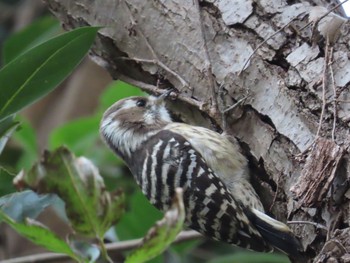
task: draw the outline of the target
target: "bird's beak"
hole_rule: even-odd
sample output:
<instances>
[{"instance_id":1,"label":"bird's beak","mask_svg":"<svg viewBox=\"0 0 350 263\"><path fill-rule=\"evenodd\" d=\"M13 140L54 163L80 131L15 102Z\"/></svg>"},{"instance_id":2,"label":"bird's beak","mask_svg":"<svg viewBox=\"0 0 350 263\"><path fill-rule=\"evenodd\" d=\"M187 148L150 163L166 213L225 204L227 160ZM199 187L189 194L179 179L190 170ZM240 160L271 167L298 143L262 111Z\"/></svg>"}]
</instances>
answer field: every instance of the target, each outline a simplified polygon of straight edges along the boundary
<instances>
[{"instance_id":1,"label":"bird's beak","mask_svg":"<svg viewBox=\"0 0 350 263\"><path fill-rule=\"evenodd\" d=\"M159 105L164 102L165 99L171 94L172 90L170 89L166 91L155 99L154 103L157 105Z\"/></svg>"}]
</instances>

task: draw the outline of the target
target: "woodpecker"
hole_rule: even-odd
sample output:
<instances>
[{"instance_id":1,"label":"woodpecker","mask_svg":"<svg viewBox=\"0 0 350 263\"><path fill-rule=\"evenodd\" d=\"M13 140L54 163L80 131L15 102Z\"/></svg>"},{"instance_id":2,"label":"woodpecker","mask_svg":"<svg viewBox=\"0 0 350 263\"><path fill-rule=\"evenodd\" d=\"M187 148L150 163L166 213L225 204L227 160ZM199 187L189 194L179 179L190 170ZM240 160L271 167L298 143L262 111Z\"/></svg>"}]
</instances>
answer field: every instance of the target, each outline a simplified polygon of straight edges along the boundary
<instances>
[{"instance_id":1,"label":"woodpecker","mask_svg":"<svg viewBox=\"0 0 350 263\"><path fill-rule=\"evenodd\" d=\"M104 114L100 126L100 132L103 139L110 148L126 163L143 193L155 207L162 211L166 211L170 207L172 198L177 187L184 188L184 203L186 215L185 222L187 226L210 238L258 251L270 251L274 247L289 255L294 255L301 251L301 246L299 241L285 224L274 219L265 214L261 201L249 181L249 174L247 161L240 151L239 144L227 136L202 127L199 127L173 121L164 101L166 94L158 97L153 96L145 97L132 97L121 100L112 105Z\"/></svg>"}]
</instances>

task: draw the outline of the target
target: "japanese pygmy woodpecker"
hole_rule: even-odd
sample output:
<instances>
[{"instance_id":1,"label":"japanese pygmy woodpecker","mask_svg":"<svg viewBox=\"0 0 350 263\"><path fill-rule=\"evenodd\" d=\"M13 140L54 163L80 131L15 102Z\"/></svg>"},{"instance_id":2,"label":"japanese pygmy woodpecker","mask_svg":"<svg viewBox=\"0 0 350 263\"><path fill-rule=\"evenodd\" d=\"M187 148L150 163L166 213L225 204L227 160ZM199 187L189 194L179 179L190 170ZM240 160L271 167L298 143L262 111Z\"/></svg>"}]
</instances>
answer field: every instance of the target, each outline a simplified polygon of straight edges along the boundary
<instances>
[{"instance_id":1,"label":"japanese pygmy woodpecker","mask_svg":"<svg viewBox=\"0 0 350 263\"><path fill-rule=\"evenodd\" d=\"M276 248L290 255L297 254L300 249L300 243L286 225L266 215L258 196L249 182L247 160L240 152L240 147L225 136L205 128L181 123L173 122L164 102L164 96L156 97L132 97L118 101L105 112L100 127L100 132L104 140L113 151L125 161L143 193L155 207L163 211L168 210L177 186L184 189L184 203L186 214L185 222L187 226L199 232L205 236L218 240L259 251L270 251L272 247Z\"/></svg>"}]
</instances>

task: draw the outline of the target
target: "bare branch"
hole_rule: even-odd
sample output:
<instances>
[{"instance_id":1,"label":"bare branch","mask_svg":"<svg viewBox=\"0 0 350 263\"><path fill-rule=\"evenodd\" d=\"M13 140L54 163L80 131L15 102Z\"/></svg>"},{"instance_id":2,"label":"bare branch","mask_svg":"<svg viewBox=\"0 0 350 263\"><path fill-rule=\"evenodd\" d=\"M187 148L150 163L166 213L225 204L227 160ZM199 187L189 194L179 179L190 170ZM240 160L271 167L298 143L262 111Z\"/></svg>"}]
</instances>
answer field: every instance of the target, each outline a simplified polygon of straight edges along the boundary
<instances>
[{"instance_id":1,"label":"bare branch","mask_svg":"<svg viewBox=\"0 0 350 263\"><path fill-rule=\"evenodd\" d=\"M337 94L334 75L332 64L333 62L333 47L331 47L330 63L329 63L331 78L332 82L333 96L333 119L332 136L332 140L335 141L335 133L337 118Z\"/></svg>"},{"instance_id":2,"label":"bare branch","mask_svg":"<svg viewBox=\"0 0 350 263\"><path fill-rule=\"evenodd\" d=\"M321 130L324 116L326 105L326 90L328 77L327 75L328 71L329 55L329 39L327 36L326 41L326 46L325 51L324 64L322 82L322 108L317 131L315 140L318 138Z\"/></svg>"},{"instance_id":3,"label":"bare branch","mask_svg":"<svg viewBox=\"0 0 350 263\"><path fill-rule=\"evenodd\" d=\"M281 28L269 36L262 42L257 46L247 59L244 64L241 70L238 75L238 76L241 75L248 63L256 52L269 40L277 34L282 31L295 20L299 17L297 16L291 20Z\"/></svg>"},{"instance_id":4,"label":"bare branch","mask_svg":"<svg viewBox=\"0 0 350 263\"><path fill-rule=\"evenodd\" d=\"M241 75L248 63L256 52L257 52L257 50L261 48L262 44L263 45L269 40L277 34L282 31L289 25L299 17L300 15L291 20L281 28L275 32L271 35L267 37L264 41L257 46L245 62L241 70L238 75ZM316 28L319 22L325 17L344 3L350 0L346 0L338 4L318 19L318 20L315 24L314 28ZM304 30L307 27L314 22L312 21L311 21L308 23L303 27L298 31L300 31Z\"/></svg>"},{"instance_id":5,"label":"bare branch","mask_svg":"<svg viewBox=\"0 0 350 263\"><path fill-rule=\"evenodd\" d=\"M203 17L200 8L199 0L195 2L199 15L200 21L200 26L201 36L204 42L204 46L203 47L205 51L206 60L208 64L205 73L207 79L209 80L212 93L211 100L212 102L210 111L213 111L209 114L216 116L215 120L222 117L218 114L219 112L218 103L217 99L218 97L216 94L217 87L213 74L212 69L212 65L207 45L207 42L205 38L203 21Z\"/></svg>"},{"instance_id":6,"label":"bare branch","mask_svg":"<svg viewBox=\"0 0 350 263\"><path fill-rule=\"evenodd\" d=\"M244 103L244 101L249 97L247 96L246 96L242 98L235 103L224 110L223 111L224 115L225 114L238 106Z\"/></svg>"},{"instance_id":7,"label":"bare branch","mask_svg":"<svg viewBox=\"0 0 350 263\"><path fill-rule=\"evenodd\" d=\"M56 262L59 260L69 259L68 255L63 254L53 253L42 253L40 254L32 255L4 260L1 261L1 263L33 263L46 262L44 263L52 262ZM141 245L143 238L139 238L141 239L136 239L132 240L117 242L105 245L107 251L121 252L123 251L130 250L136 248ZM177 237L174 243L179 243L190 240L197 239L202 237L202 235L195 231L182 231Z\"/></svg>"},{"instance_id":8,"label":"bare branch","mask_svg":"<svg viewBox=\"0 0 350 263\"><path fill-rule=\"evenodd\" d=\"M136 80L124 75L121 74L117 76L120 80L130 84L136 86L149 93L158 95L164 93L164 89L161 89L156 86L149 84ZM178 98L182 101L188 104L196 107L200 110L204 110L204 103L201 102L192 98L185 96L181 94L177 94L177 98Z\"/></svg>"},{"instance_id":9,"label":"bare branch","mask_svg":"<svg viewBox=\"0 0 350 263\"><path fill-rule=\"evenodd\" d=\"M318 19L319 20L315 23L314 28L315 29L320 21L327 16L336 9L345 3L349 1L350 0L346 0L344 1L343 1L339 3L332 8ZM311 21L309 22L303 27L298 31L300 31L304 30L306 28L314 22L315 21Z\"/></svg>"},{"instance_id":10,"label":"bare branch","mask_svg":"<svg viewBox=\"0 0 350 263\"><path fill-rule=\"evenodd\" d=\"M148 59L132 58L128 58L128 59L140 62L149 63L153 63L157 65L162 68L169 73L174 76L181 82L182 88L187 88L191 90L192 92L193 88L190 87L189 83L185 80L178 74L172 70L167 66L163 63L160 60L157 55L152 46L146 37L141 30L138 30L138 32L144 40L146 45L150 51L153 57L152 61ZM124 2L127 10L130 16L131 21L133 26L136 26L137 24L135 20L128 4L126 0Z\"/></svg>"},{"instance_id":11,"label":"bare branch","mask_svg":"<svg viewBox=\"0 0 350 263\"><path fill-rule=\"evenodd\" d=\"M149 63L154 64L158 66L166 71L178 79L181 83L184 88L187 88L191 90L192 91L193 89L181 76L174 71L172 70L163 63L157 59L147 59L135 58L123 57L118 58L124 60L129 60L144 63Z\"/></svg>"},{"instance_id":12,"label":"bare branch","mask_svg":"<svg viewBox=\"0 0 350 263\"><path fill-rule=\"evenodd\" d=\"M323 225L313 222L307 221L287 221L287 224L307 224L315 226L317 228L322 229L328 231L327 227Z\"/></svg>"}]
</instances>

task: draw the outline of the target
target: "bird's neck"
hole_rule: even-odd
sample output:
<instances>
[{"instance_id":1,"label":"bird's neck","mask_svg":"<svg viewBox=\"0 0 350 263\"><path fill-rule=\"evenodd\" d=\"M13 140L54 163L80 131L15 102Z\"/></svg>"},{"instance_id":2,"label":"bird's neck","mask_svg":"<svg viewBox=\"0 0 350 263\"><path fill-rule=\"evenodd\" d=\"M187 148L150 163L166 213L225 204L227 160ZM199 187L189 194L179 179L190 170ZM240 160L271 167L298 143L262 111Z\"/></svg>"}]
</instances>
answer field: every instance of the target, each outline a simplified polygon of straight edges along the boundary
<instances>
[{"instance_id":1,"label":"bird's neck","mask_svg":"<svg viewBox=\"0 0 350 263\"><path fill-rule=\"evenodd\" d=\"M111 146L117 153L119 155L125 160L129 159L133 154L139 150L143 143L147 141L150 137L154 135L162 129L167 123L158 123L155 125L145 125L145 123L134 123L132 127L125 126L121 126L117 129L116 129L113 137Z\"/></svg>"}]
</instances>

